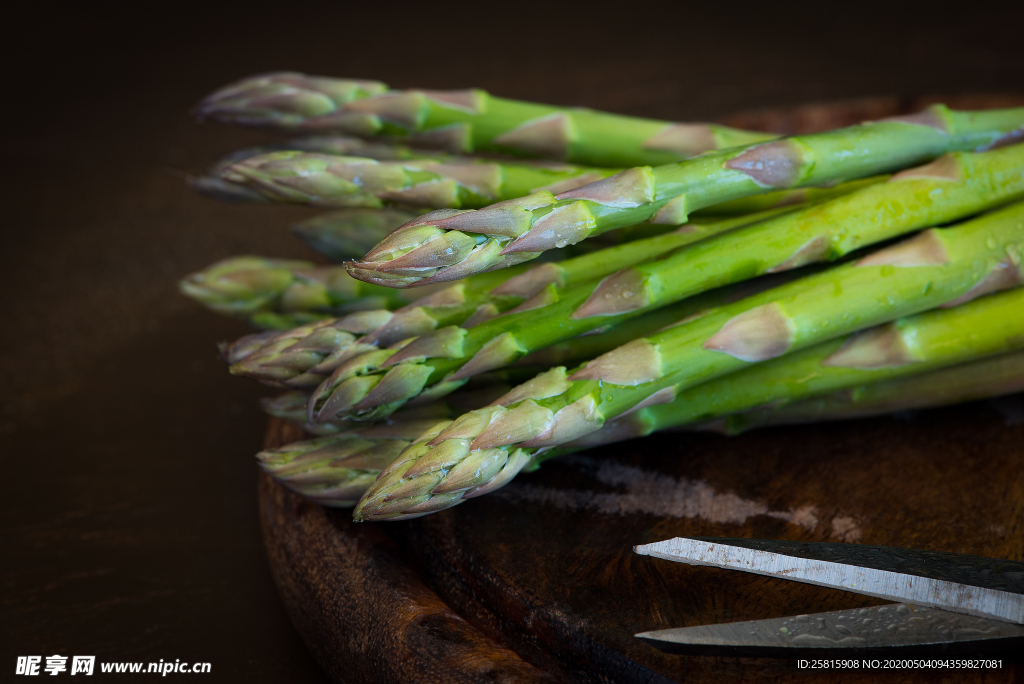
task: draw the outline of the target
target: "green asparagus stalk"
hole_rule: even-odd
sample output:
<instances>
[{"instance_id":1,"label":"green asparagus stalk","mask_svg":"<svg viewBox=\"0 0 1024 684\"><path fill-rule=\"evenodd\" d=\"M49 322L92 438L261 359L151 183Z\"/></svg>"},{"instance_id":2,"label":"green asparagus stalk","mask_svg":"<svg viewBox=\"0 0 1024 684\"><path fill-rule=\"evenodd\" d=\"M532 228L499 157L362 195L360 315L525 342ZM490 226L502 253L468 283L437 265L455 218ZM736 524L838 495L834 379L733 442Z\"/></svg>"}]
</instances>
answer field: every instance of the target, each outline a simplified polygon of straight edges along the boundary
<instances>
[{"instance_id":1,"label":"green asparagus stalk","mask_svg":"<svg viewBox=\"0 0 1024 684\"><path fill-rule=\"evenodd\" d=\"M388 203L436 209L452 209L480 207L538 192L562 192L608 177L622 170L549 163L510 162L468 158L434 158L391 161L288 150L279 150L221 162L203 178L190 180L193 187L203 192L234 201L250 200L296 203L325 207L378 207ZM831 187L774 192L764 197L738 199L704 211L705 215L748 213L832 193Z\"/></svg>"},{"instance_id":2,"label":"green asparagus stalk","mask_svg":"<svg viewBox=\"0 0 1024 684\"><path fill-rule=\"evenodd\" d=\"M918 114L820 133L724 150L674 164L629 169L606 179L555 195L540 192L479 210L425 215L400 227L349 269L354 277L394 287L408 287L423 281L435 282L448 269L456 267L461 274L502 267L607 231L644 222L680 225L697 209L775 190L813 186L893 171L955 151L979 149L998 144L1001 138L1024 126L1024 108L958 113L938 104ZM932 172L949 177L941 165Z\"/></svg>"},{"instance_id":3,"label":"green asparagus stalk","mask_svg":"<svg viewBox=\"0 0 1024 684\"><path fill-rule=\"evenodd\" d=\"M353 519L395 520L415 517L446 508L502 487L520 471L556 454L634 437L772 403L795 400L850 387L908 376L1024 347L1024 289L1018 288L950 308L941 308L833 340L715 379L716 373L673 372L664 343L654 351L662 354L658 370L670 380L651 379L639 345L634 345L635 356L617 368L618 375L632 375L628 386L616 375L617 382L590 388L584 399L565 404L566 394L578 397L580 371L568 375L563 367L556 368L517 388L488 407L433 426L388 465L356 506ZM1024 212L1018 212L1018 241L1024 236ZM698 321L678 328L706 328ZM908 271L931 268L902 265ZM875 267L855 266L849 268L877 271ZM593 362L582 369L584 375L595 367ZM872 296L885 298L884 287ZM838 320L836 328L850 329ZM894 302L891 310L904 308ZM619 419L603 422L614 414ZM652 338L667 341L668 335Z\"/></svg>"},{"instance_id":4,"label":"green asparagus stalk","mask_svg":"<svg viewBox=\"0 0 1024 684\"><path fill-rule=\"evenodd\" d=\"M293 72L272 72L249 77L220 89L200 102L194 113L198 117L251 126L268 126L285 130L310 130L310 126L303 124L307 119L329 115L343 105L361 99L381 94L388 90L386 85L378 81L313 77ZM328 126L321 126L316 132L324 131Z\"/></svg>"},{"instance_id":5,"label":"green asparagus stalk","mask_svg":"<svg viewBox=\"0 0 1024 684\"><path fill-rule=\"evenodd\" d=\"M401 145L367 141L357 138L341 136L306 136L281 143L248 148L234 152L221 158L203 174L189 175L187 181L190 188L208 197L222 201L246 203L269 201L263 195L243 185L226 180L223 176L224 171L233 165L252 157L283 151L296 151L366 158L391 161L433 158L442 159L449 156L439 152L431 153Z\"/></svg>"},{"instance_id":6,"label":"green asparagus stalk","mask_svg":"<svg viewBox=\"0 0 1024 684\"><path fill-rule=\"evenodd\" d=\"M946 223L997 205L1024 194L1024 146L1019 145L983 153L954 153L830 201L789 212L700 241L658 259L630 267L600 281L562 290L545 289L516 310L470 329L441 328L398 349L381 350L366 358L354 358L343 364L314 392L310 415L321 421L338 416L375 419L423 392L429 397L440 396L476 373L507 365L524 355L606 325L618 325L632 317L707 290L766 273L784 271L811 263L833 260L862 247L929 226Z\"/></svg>"},{"instance_id":7,"label":"green asparagus stalk","mask_svg":"<svg viewBox=\"0 0 1024 684\"><path fill-rule=\"evenodd\" d=\"M1024 351L1015 351L916 376L852 387L818 397L772 407L759 408L700 424L699 429L736 434L760 427L802 424L814 422L855 419L963 403L1006 395L1024 391Z\"/></svg>"},{"instance_id":8,"label":"green asparagus stalk","mask_svg":"<svg viewBox=\"0 0 1024 684\"><path fill-rule=\"evenodd\" d=\"M326 212L300 222L292 226L292 231L308 246L337 263L357 258L392 231L404 223L415 218L416 213L393 208L371 209L352 208Z\"/></svg>"},{"instance_id":9,"label":"green asparagus stalk","mask_svg":"<svg viewBox=\"0 0 1024 684\"><path fill-rule=\"evenodd\" d=\"M455 153L488 152L553 159L600 166L628 166L671 163L703 152L770 139L772 135L744 131L714 124L683 124L611 114L580 108L564 108L495 97L479 89L447 91L423 90L387 90L383 83L312 77L294 73L272 73L250 77L211 94L195 108L198 118L293 131L329 132L338 131L360 136L381 135L403 137L411 144L448 150Z\"/></svg>"},{"instance_id":10,"label":"green asparagus stalk","mask_svg":"<svg viewBox=\"0 0 1024 684\"><path fill-rule=\"evenodd\" d=\"M243 186L259 195L262 200L304 204L321 207L379 207L387 203L430 208L477 208L539 192L563 192L612 175L618 170L566 165L459 158L447 160L417 159L402 161L381 161L365 158L296 151L280 151L253 156L234 163L220 170L218 178L225 183Z\"/></svg>"},{"instance_id":11,"label":"green asparagus stalk","mask_svg":"<svg viewBox=\"0 0 1024 684\"><path fill-rule=\"evenodd\" d=\"M182 292L215 312L236 317L251 317L262 312L291 313L304 312L324 314L378 309L397 308L422 296L418 293L408 293L404 296L396 296L396 290L366 283L351 278L341 266L320 266L305 261L273 259L255 256L241 256L220 261L201 271L188 276L178 284Z\"/></svg>"},{"instance_id":12,"label":"green asparagus stalk","mask_svg":"<svg viewBox=\"0 0 1024 684\"><path fill-rule=\"evenodd\" d=\"M262 451L256 455L261 468L276 480L293 491L323 505L333 507L351 507L372 483L383 467L396 458L424 426L419 423L397 423L393 425L373 426L364 433L350 432L293 443L277 449Z\"/></svg>"}]
</instances>

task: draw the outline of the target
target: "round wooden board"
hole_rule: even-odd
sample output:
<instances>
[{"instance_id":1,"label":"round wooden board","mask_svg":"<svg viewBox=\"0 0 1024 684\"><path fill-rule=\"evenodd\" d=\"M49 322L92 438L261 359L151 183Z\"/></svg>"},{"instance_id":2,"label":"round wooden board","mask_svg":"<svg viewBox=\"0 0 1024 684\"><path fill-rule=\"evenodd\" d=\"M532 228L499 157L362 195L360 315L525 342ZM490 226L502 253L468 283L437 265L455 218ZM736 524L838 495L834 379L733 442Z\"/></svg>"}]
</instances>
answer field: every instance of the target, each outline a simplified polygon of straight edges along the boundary
<instances>
[{"instance_id":1,"label":"round wooden board","mask_svg":"<svg viewBox=\"0 0 1024 684\"><path fill-rule=\"evenodd\" d=\"M756 431L736 438L705 434L662 434L548 462L536 473L522 475L503 489L444 512L408 522L352 524L348 513L308 503L262 475L259 488L260 514L272 572L291 617L320 664L338 682L526 682L819 681L822 674L789 660L668 656L633 639L633 633L647 630L791 615L883 603L854 594L727 571L686 566L632 554L632 546L682 535L753 537L891 545L1024 560L1024 403L1013 397L994 407L988 402L924 412L916 415ZM733 116L726 123L783 132L818 130L918 109L922 102L881 99ZM1024 675L1024 660L1005 660L1000 670L846 670L830 673L843 681L1019 681ZM1024 97L974 96L942 100L961 108L1020 105ZM272 419L266 441L271 448L303 437L300 429Z\"/></svg>"}]
</instances>

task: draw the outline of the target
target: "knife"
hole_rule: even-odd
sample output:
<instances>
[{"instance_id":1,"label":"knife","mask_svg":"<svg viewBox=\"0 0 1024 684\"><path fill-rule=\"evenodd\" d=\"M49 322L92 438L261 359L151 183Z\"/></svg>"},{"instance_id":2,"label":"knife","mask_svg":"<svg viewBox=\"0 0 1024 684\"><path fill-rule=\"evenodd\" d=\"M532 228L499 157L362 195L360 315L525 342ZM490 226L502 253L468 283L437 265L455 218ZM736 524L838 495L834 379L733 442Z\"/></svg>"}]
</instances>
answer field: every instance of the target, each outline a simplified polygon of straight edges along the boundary
<instances>
[{"instance_id":1,"label":"knife","mask_svg":"<svg viewBox=\"0 0 1024 684\"><path fill-rule=\"evenodd\" d=\"M668 652L684 654L785 657L812 657L888 655L899 658L914 655L958 655L1024 648L1024 563L992 558L891 547L850 544L746 539L682 537L635 547L635 553L684 563L743 571L901 601L897 604L782 618L662 630L636 634L637 638Z\"/></svg>"}]
</instances>

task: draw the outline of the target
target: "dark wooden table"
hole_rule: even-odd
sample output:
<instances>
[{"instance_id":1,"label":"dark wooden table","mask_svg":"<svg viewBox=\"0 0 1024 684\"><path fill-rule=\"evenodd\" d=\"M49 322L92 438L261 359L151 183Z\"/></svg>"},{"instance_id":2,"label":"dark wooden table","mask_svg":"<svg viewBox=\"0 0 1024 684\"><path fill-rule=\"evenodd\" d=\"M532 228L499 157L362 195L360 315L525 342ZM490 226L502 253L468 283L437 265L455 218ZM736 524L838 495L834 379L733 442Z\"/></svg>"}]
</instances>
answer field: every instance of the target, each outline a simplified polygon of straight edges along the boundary
<instances>
[{"instance_id":1,"label":"dark wooden table","mask_svg":"<svg viewBox=\"0 0 1024 684\"><path fill-rule=\"evenodd\" d=\"M549 462L539 472L521 476L498 492L436 515L400 523L354 525L347 513L311 505L264 476L260 483L261 517L272 570L293 620L321 664L339 682L614 682L618 683L819 681L822 672L800 669L793 660L669 656L633 639L634 632L880 605L886 600L723 570L687 566L632 554L632 546L685 535L858 542L1024 560L1024 419L1024 400L1014 399L942 409L907 416L758 431L731 438L707 434L660 434L624 449L620 444ZM843 670L844 682L931 682L934 670ZM949 673L960 681L1017 682L1024 673L1024 657L1005 654L1001 670ZM301 430L274 420L267 435L269 447L300 438Z\"/></svg>"},{"instance_id":2,"label":"dark wooden table","mask_svg":"<svg viewBox=\"0 0 1024 684\"><path fill-rule=\"evenodd\" d=\"M186 111L201 95L230 80L255 71L283 68L377 78L397 86L484 87L497 94L669 119L714 119L739 111L837 99L1014 90L1024 83L1024 50L1017 16L976 3L957 15L890 6L874 15L867 6L678 6L669 11L634 5L611 12L534 7L507 15L450 5L281 7L272 12L255 8L178 3L146 6L144 15L115 14L92 5L68 12L49 5L20 9L5 38L4 225L0 231L3 409L0 415L4 477L0 479L0 670L9 673L18 655L95 655L102 661L211 661L215 681L326 681L289 620L271 579L259 528L253 453L260 448L266 424L254 400L265 391L225 374L212 343L244 334L245 326L204 312L174 291L177 278L232 253L308 257L283 226L308 214L297 209L222 206L187 193L179 172L200 168L220 154L265 139L254 132L193 124ZM753 479L748 497L775 511L788 509ZM990 471L979 456L967 474L976 478ZM830 526L837 515L818 506L817 521ZM870 507L843 512L861 523ZM938 517L924 517L919 525L946 525ZM443 574L426 578L441 588Z\"/></svg>"}]
</instances>

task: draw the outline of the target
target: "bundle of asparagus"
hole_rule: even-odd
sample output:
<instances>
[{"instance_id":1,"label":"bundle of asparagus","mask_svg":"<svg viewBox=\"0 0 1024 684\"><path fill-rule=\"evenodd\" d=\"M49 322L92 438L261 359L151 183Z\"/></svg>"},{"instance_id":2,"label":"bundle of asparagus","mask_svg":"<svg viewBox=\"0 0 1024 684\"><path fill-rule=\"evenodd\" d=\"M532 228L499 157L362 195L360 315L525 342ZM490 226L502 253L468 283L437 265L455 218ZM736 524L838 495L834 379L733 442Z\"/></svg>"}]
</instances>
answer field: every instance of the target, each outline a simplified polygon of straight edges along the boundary
<instances>
[{"instance_id":1,"label":"bundle of asparagus","mask_svg":"<svg viewBox=\"0 0 1024 684\"><path fill-rule=\"evenodd\" d=\"M384 468L355 468L318 456L287 472L267 471L289 486L293 478L314 477L322 484L345 488L348 494L367 486L363 475L372 470L375 478L355 515L367 519L406 518L447 507L495 489L509 481L521 469L559 455L688 425L733 433L756 427L866 416L912 408L938 406L1024 390L1024 297L1019 289L952 309L941 309L899 321L843 340L833 341L696 386L679 394L670 402L645 406L605 425L591 434L539 452L531 460L521 452L503 464L485 455L459 457L450 446L443 455L430 445L454 423L451 419L440 422L414 437L405 437L407 450L392 458L385 477L380 475ZM296 443L259 455L261 462L275 462L281 452L294 458L335 443L324 439ZM912 360L896 358L880 359L887 344L913 342ZM987 325L981 338L973 336L968 325ZM852 355L877 357L868 363ZM349 437L340 436L337 443L347 445ZM422 428L418 423L403 436Z\"/></svg>"},{"instance_id":2,"label":"bundle of asparagus","mask_svg":"<svg viewBox=\"0 0 1024 684\"><path fill-rule=\"evenodd\" d=\"M356 520L398 520L424 515L493 491L552 456L672 428L741 432L754 427L856 417L995 396L1024 389L1024 144L1024 109L958 112L939 105L917 114L788 139L705 124L676 124L499 99L481 91L390 91L380 83L272 74L250 78L211 95L196 110L201 117L291 131L381 136L368 142L325 136L242 152L223 159L192 185L222 199L355 207L308 221L295 229L306 242L334 260L359 259L336 267L247 256L220 262L182 282L182 290L211 308L272 329L221 346L231 372L290 390L263 407L319 437L258 455L262 468L288 487L327 506L354 506ZM545 157L559 164L450 156L472 151ZM598 248L536 265L525 263L586 239ZM382 207L386 202L433 210L425 215Z\"/></svg>"}]
</instances>

